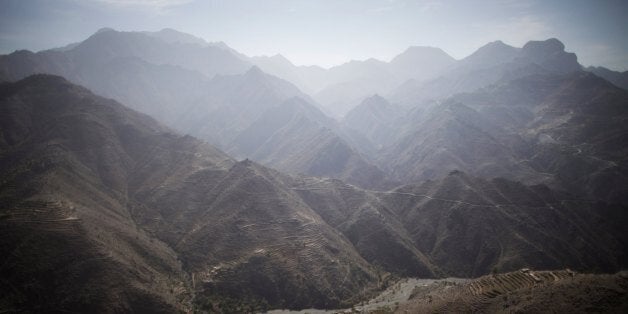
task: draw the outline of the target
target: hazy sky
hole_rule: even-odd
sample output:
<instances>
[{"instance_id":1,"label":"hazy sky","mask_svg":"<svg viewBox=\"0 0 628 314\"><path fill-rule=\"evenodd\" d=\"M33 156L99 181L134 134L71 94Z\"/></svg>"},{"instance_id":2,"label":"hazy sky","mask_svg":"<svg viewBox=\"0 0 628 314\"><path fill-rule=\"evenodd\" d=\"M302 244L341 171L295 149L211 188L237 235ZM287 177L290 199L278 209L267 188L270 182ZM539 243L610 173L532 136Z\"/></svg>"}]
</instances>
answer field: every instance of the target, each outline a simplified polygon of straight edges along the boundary
<instances>
[{"instance_id":1,"label":"hazy sky","mask_svg":"<svg viewBox=\"0 0 628 314\"><path fill-rule=\"evenodd\" d=\"M39 50L61 46L84 39L102 27L111 27L118 30L158 30L169 27L201 37L209 41L223 41L237 50L248 55L270 55L281 53L296 64L331 66L355 59L378 58L386 61L413 45L439 46L455 58L463 58L487 42L500 39L513 46L521 46L529 40L557 37L566 45L568 51L576 52L583 65L601 65L617 70L628 70L628 1L582 0L551 1L497 0L480 1L402 0L264 0L153 0L0 0L0 53L9 53L17 49Z\"/></svg>"}]
</instances>

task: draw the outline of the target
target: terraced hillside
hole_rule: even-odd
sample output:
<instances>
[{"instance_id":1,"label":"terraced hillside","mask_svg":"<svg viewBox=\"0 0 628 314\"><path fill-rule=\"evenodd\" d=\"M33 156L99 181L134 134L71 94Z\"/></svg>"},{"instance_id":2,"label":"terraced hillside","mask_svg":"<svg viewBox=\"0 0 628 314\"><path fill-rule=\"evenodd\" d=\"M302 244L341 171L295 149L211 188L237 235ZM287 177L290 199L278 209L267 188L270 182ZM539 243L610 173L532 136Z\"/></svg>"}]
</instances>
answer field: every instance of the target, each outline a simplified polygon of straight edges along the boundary
<instances>
[{"instance_id":1,"label":"terraced hillside","mask_svg":"<svg viewBox=\"0 0 628 314\"><path fill-rule=\"evenodd\" d=\"M131 111L112 101L96 97L85 89L74 86L57 77L36 76L17 83L0 85L0 250L3 257L0 269L0 303L3 310L35 312L53 309L83 312L104 312L143 311L165 313L190 309L192 296L188 287L188 280L176 253L168 246L137 227L126 207L128 200L125 190L127 171L132 165L133 154L160 139L165 129L149 118ZM165 147L173 143L162 139Z\"/></svg>"},{"instance_id":2,"label":"terraced hillside","mask_svg":"<svg viewBox=\"0 0 628 314\"><path fill-rule=\"evenodd\" d=\"M408 301L397 308L395 313L514 313L550 313L554 312L565 313L622 313L628 310L628 275L624 272L611 275L602 275L578 273L569 270L549 271L535 271L524 269L514 272L486 276L463 283L443 281L436 284L417 287Z\"/></svg>"},{"instance_id":3,"label":"terraced hillside","mask_svg":"<svg viewBox=\"0 0 628 314\"><path fill-rule=\"evenodd\" d=\"M544 185L528 185L499 178L490 180L481 179L455 170L444 178L415 185L407 185L388 191L366 191L336 180L308 178L292 188L329 224L342 232L368 261L388 271L407 276L431 277L431 273L437 276L478 277L496 270L502 272L527 267L550 269L569 267L577 270L620 271L628 262L627 247L628 239L624 227L628 219L625 206L584 200L567 193L553 190Z\"/></svg>"},{"instance_id":4,"label":"terraced hillside","mask_svg":"<svg viewBox=\"0 0 628 314\"><path fill-rule=\"evenodd\" d=\"M34 310L46 308L74 311L127 311L170 312L190 309L194 293L201 307L205 296L250 297L250 303L274 306L337 306L376 288L378 279L374 268L365 261L345 238L328 225L287 186L290 178L248 161L237 162L221 152L191 137L176 135L150 118L128 109L113 101L101 98L58 77L40 75L0 86L2 140L0 157L2 246L2 308L13 310Z\"/></svg>"},{"instance_id":5,"label":"terraced hillside","mask_svg":"<svg viewBox=\"0 0 628 314\"><path fill-rule=\"evenodd\" d=\"M292 187L308 205L316 211L326 222L344 235L367 261L389 272L405 276L416 276L426 278L431 278L441 274L437 267L424 253L417 249L398 216L388 207L372 191L365 191L337 180L313 178L303 178L295 183Z\"/></svg>"}]
</instances>

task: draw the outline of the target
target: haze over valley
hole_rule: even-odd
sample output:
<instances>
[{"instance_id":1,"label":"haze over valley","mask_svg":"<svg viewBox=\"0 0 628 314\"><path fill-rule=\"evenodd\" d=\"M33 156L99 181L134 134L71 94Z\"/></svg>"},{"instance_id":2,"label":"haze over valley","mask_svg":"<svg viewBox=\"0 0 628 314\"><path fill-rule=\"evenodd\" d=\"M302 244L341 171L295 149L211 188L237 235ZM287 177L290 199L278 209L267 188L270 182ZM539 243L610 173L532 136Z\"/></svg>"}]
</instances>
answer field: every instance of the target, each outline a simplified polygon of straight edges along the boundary
<instances>
[{"instance_id":1,"label":"haze over valley","mask_svg":"<svg viewBox=\"0 0 628 314\"><path fill-rule=\"evenodd\" d=\"M114 22L74 41L33 52L11 44L35 42L41 34L15 30L24 22L16 17L34 15L51 3L6 1L2 49L12 48L0 60L0 312L160 313L355 312L373 313L546 312L623 312L628 311L628 76L624 41L617 39L613 54L585 52L587 64L548 29L515 45L512 31L501 33L508 38L483 41L466 54L449 40L424 34L384 59L377 55L328 66L331 57L321 54L321 65L298 65L282 54L254 55L237 50L224 42L204 40L200 34L174 28L119 30ZM118 15L123 29L139 25L128 17L148 15L147 24L165 23L184 13L194 21L197 2L101 1L83 3L59 1L58 10L74 10L99 19ZM382 33L393 32L387 14L400 14L426 2L351 2L368 13L345 12L357 25L379 13ZM588 9L609 19L589 27L610 38L627 6L611 1L603 3L573 4L575 13ZM306 21L334 5L278 1L268 7L308 8ZM540 14L543 5L530 1L524 6L498 2L503 14ZM233 4L215 4L225 17L247 15L258 5L237 1ZM328 43L343 49L336 36L355 30L329 14L329 21L343 25ZM222 20L226 37L240 43L242 29ZM589 47L574 24L573 33L562 31L576 47ZM415 45L428 39L449 44L456 56L434 45ZM299 38L277 43L297 56ZM355 41L355 51L366 45L367 29ZM54 14L41 22L62 29ZM262 24L270 37L277 36L270 20ZM448 1L453 16L466 5ZM439 7L419 6L448 18ZM385 5L383 11L370 11L374 4ZM571 21L572 16L560 15L556 21ZM67 38L75 38L78 31L66 31ZM452 29L465 26L447 20ZM259 16L276 16L260 9Z\"/></svg>"}]
</instances>

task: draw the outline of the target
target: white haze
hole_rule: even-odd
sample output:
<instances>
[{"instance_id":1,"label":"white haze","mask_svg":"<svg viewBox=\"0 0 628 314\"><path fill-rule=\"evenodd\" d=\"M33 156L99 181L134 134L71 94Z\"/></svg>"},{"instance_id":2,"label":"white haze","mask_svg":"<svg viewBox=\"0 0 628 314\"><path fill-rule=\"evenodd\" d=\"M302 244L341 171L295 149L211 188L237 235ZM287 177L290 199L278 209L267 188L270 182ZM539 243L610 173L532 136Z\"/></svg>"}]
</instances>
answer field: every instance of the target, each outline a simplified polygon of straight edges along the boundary
<instances>
[{"instance_id":1,"label":"white haze","mask_svg":"<svg viewBox=\"0 0 628 314\"><path fill-rule=\"evenodd\" d=\"M17 49L38 50L61 46L84 39L101 27L114 27L119 30L156 30L172 28L199 36L209 41L222 41L248 56L281 54L297 65L316 65L328 67L349 61L373 58L389 61L410 46L429 46L441 48L456 59L465 57L487 42L499 40L514 46L521 46L529 40L559 38L569 51L577 52L582 65L599 65L618 70L626 70L628 66L628 38L624 33L628 26L626 15L628 7L625 1L520 1L500 0L472 1L406 0L329 1L279 0L262 1L138 0L101 0L81 1L5 0L0 3L0 53L9 53Z\"/></svg>"}]
</instances>

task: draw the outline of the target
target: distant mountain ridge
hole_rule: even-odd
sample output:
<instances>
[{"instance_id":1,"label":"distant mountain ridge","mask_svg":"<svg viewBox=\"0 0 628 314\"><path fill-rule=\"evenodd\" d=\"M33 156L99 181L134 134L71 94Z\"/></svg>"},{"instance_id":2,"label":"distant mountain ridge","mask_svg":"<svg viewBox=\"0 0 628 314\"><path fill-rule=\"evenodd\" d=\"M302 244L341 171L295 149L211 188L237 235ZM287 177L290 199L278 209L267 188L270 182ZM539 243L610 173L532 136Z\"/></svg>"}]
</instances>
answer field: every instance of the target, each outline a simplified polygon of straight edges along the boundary
<instances>
[{"instance_id":1,"label":"distant mountain ridge","mask_svg":"<svg viewBox=\"0 0 628 314\"><path fill-rule=\"evenodd\" d=\"M366 97L376 93L383 94L387 93L401 83L409 79L424 80L434 78L445 69L453 64L455 60L439 48L416 46L412 46L388 62L384 62L373 58L362 61L353 60L326 70L316 67L297 67L281 56L267 57L255 57L251 61L269 73L294 82L303 90L308 92L330 112L336 116L342 116Z\"/></svg>"},{"instance_id":2,"label":"distant mountain ridge","mask_svg":"<svg viewBox=\"0 0 628 314\"><path fill-rule=\"evenodd\" d=\"M624 143L628 134L624 124L628 116L628 95L625 91L590 73L582 71L568 74L541 74L525 76L471 92L458 94L442 101L407 109L398 107L393 111L376 110L365 105L355 108L342 123L344 128L354 130L369 141L359 147L394 179L408 183L438 178L454 170L461 170L483 178L504 177L532 184L543 183L594 199L602 199L625 203L624 193L628 191L626 171ZM362 121L369 121L370 125L362 125Z\"/></svg>"},{"instance_id":3,"label":"distant mountain ridge","mask_svg":"<svg viewBox=\"0 0 628 314\"><path fill-rule=\"evenodd\" d=\"M575 54L566 52L563 44L557 39L527 42L521 49L509 46L500 41L489 43L458 62L439 49L428 47L411 47L388 63L373 59L352 62L327 70L314 67L295 67L283 56L249 58L221 43L208 43L194 36L167 29L157 32L119 32L109 29L103 29L84 41L60 50L49 50L34 54L23 50L0 58L0 80L10 81L38 72L61 75L102 95L119 100L133 108L149 114L178 130L198 136L240 158L249 158L284 171L337 178L368 188L389 188L400 182L408 183L438 177L456 169L484 177L504 176L530 183L553 183L558 168L548 171L547 165L532 165L529 158L538 147L519 124L527 122L537 113L524 106L509 107L499 106L470 106L455 95L479 92L483 89L530 77L554 77L582 71ZM265 74L264 68L304 85L308 82L327 84L331 87L311 97L292 84L272 75ZM326 116L330 109L318 104L314 99L329 96L329 101L350 95L351 100L343 99L334 110L349 111L339 123ZM597 73L610 79L617 85L622 85L620 73L596 69ZM399 84L392 93L373 98L373 87L393 86ZM514 101L534 98L536 91L529 90L511 95ZM542 79L535 85L541 89L554 86L550 79ZM412 78L401 84L397 78L404 76ZM543 141L548 142L547 134L542 134ZM502 118L515 124L503 124ZM380 109L369 102L382 104Z\"/></svg>"},{"instance_id":4,"label":"distant mountain ridge","mask_svg":"<svg viewBox=\"0 0 628 314\"><path fill-rule=\"evenodd\" d=\"M202 138L239 157L250 157L285 171L338 177L360 185L387 184L382 172L353 148L337 126L320 111L315 101L289 82L264 73L256 66L252 66L248 59L223 44L206 43L195 37L168 29L153 33L131 32L119 32L109 29L103 29L72 48L64 51L18 52L0 58L0 78L10 81L35 73L45 73L61 75L78 84L82 84L105 96L114 98L154 117L176 129ZM275 108L294 96L305 100L298 108L303 111L308 127L293 129L295 133L282 137L259 139L268 142L270 153L256 152L244 146L246 134L257 133L253 127L262 123L256 119L267 118L273 112L279 114ZM311 143L297 150L293 144L300 141ZM343 165L331 171L330 164Z\"/></svg>"},{"instance_id":5,"label":"distant mountain ridge","mask_svg":"<svg viewBox=\"0 0 628 314\"><path fill-rule=\"evenodd\" d=\"M554 38L542 41L530 41L521 48L517 48L507 45L500 41L493 42L485 45L469 56L458 61L439 76L430 81L421 82L414 80L409 80L394 90L387 94L388 98L395 102L409 106L415 106L420 103L438 100L463 92L468 92L497 83L501 80L509 80L528 75L549 73L564 74L582 70L582 66L578 63L576 54L565 52L563 43Z\"/></svg>"}]
</instances>

